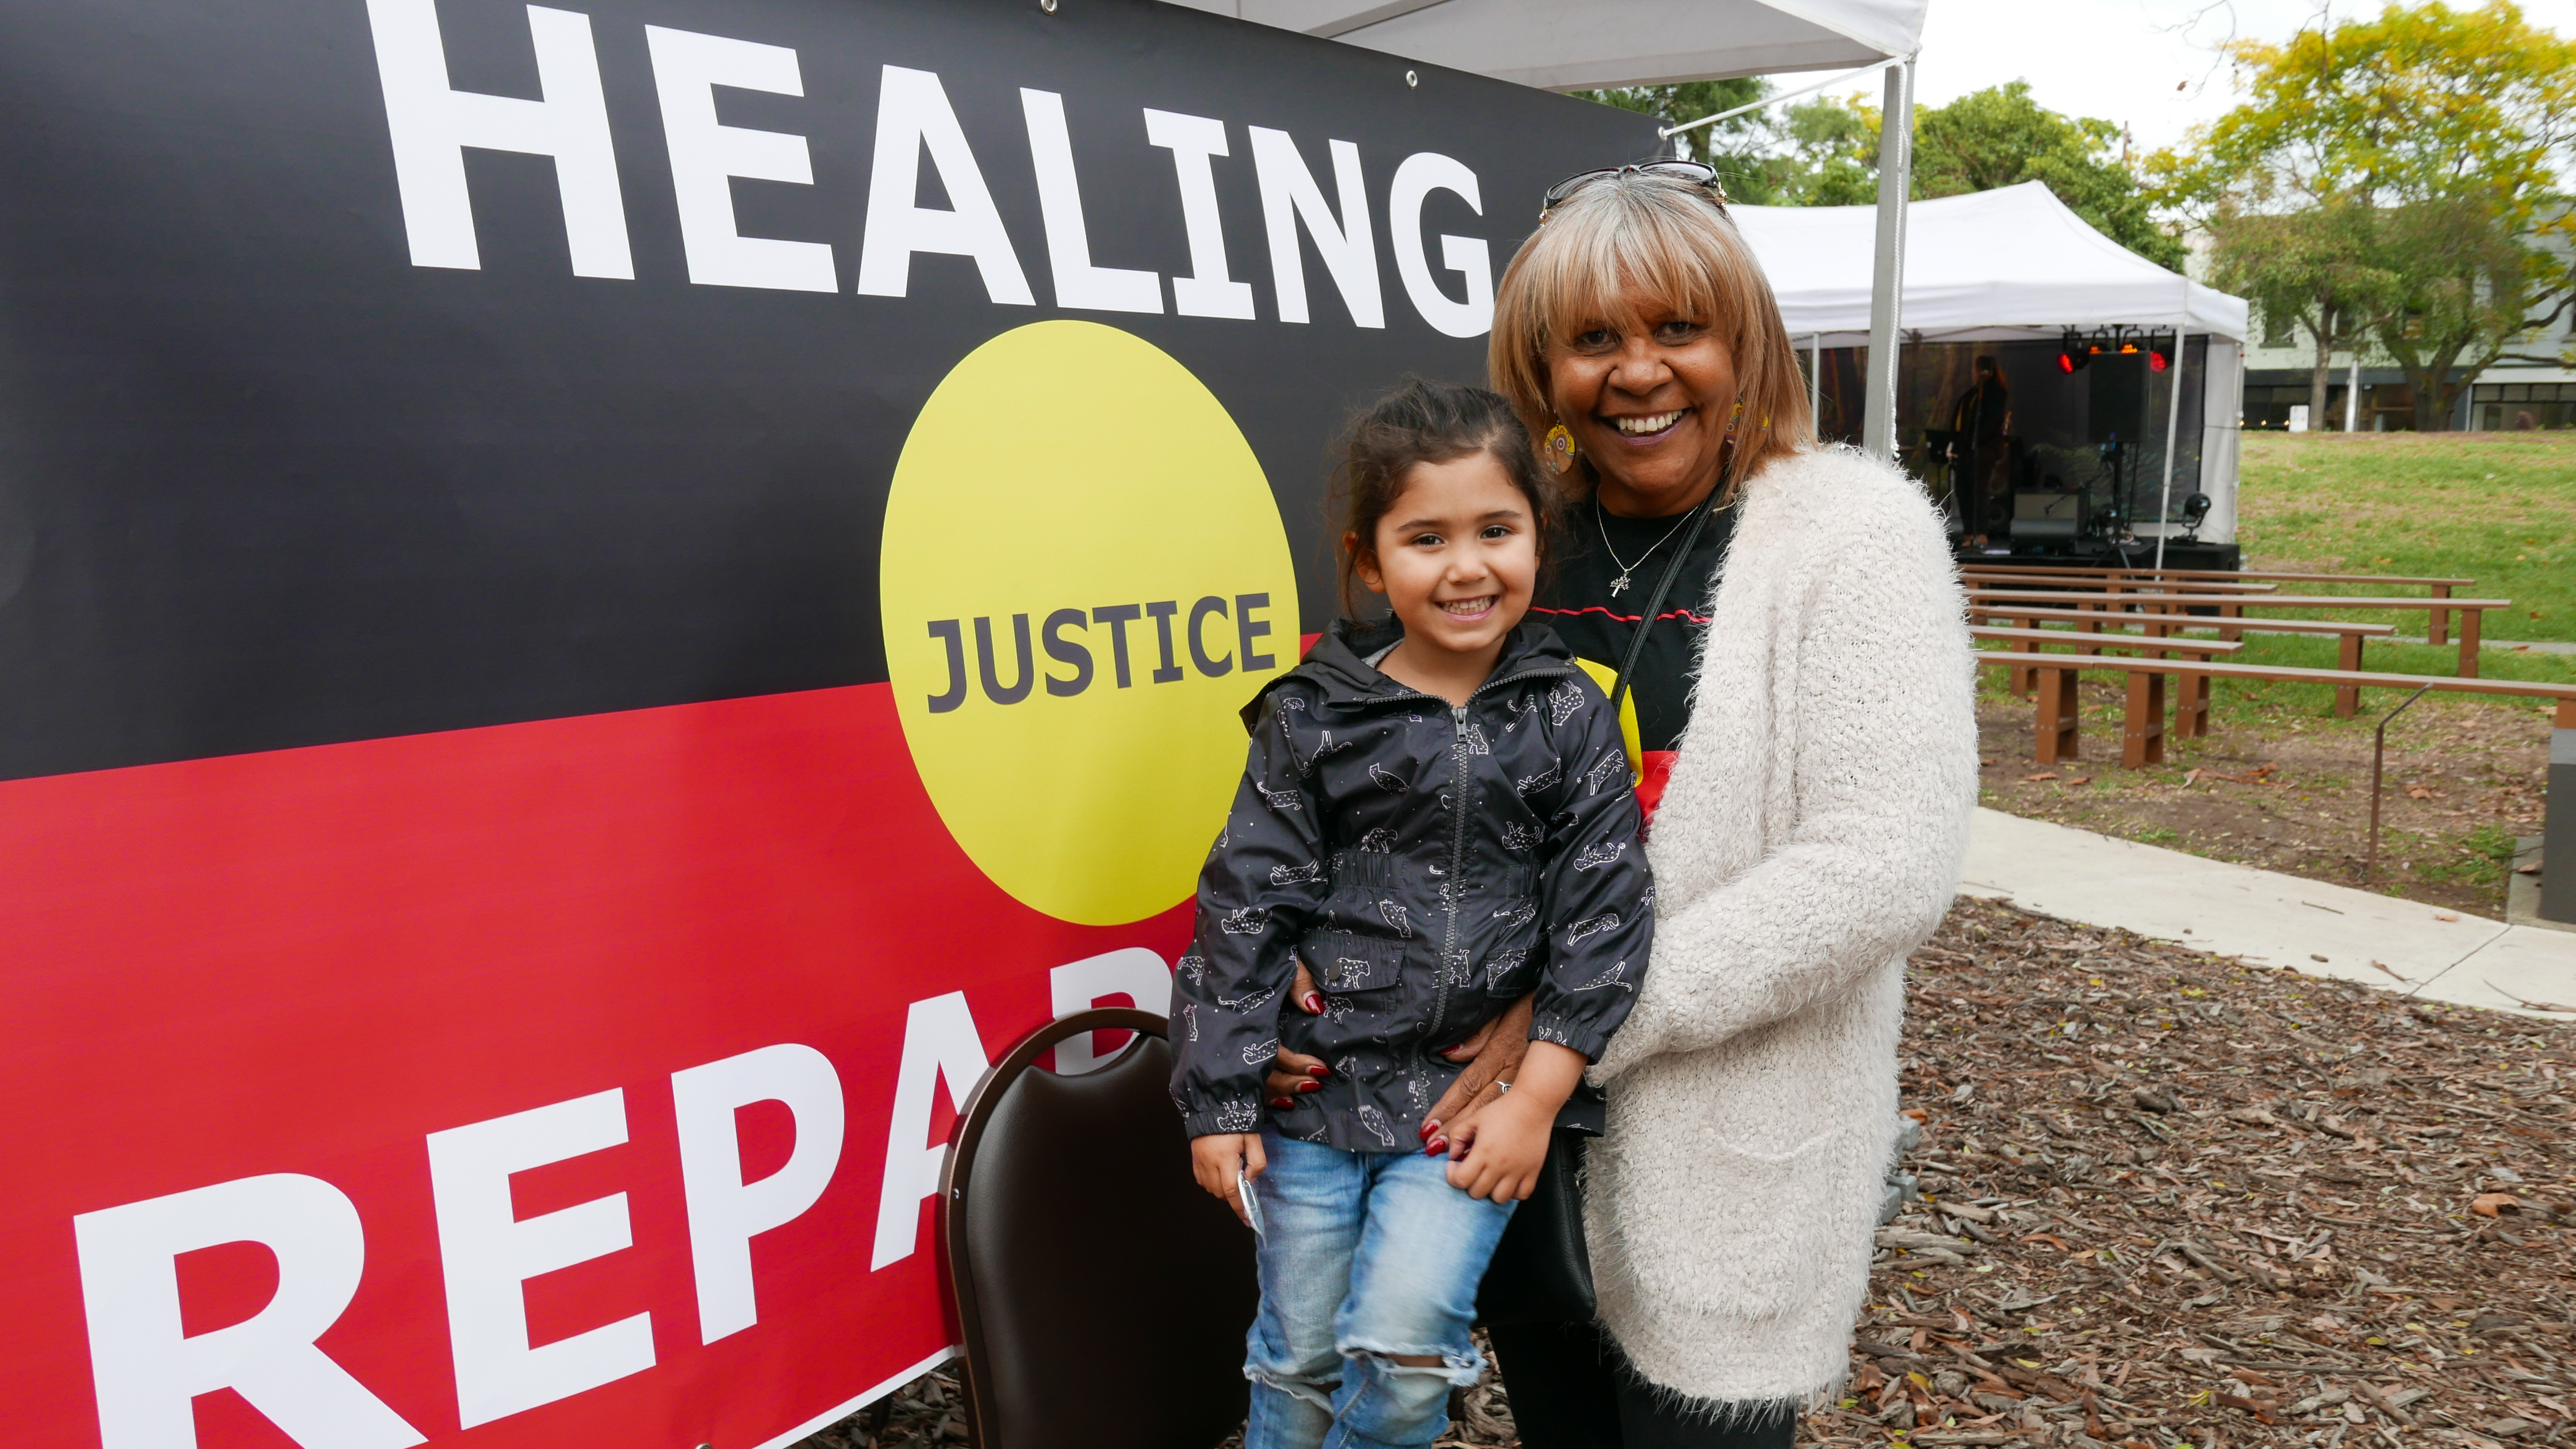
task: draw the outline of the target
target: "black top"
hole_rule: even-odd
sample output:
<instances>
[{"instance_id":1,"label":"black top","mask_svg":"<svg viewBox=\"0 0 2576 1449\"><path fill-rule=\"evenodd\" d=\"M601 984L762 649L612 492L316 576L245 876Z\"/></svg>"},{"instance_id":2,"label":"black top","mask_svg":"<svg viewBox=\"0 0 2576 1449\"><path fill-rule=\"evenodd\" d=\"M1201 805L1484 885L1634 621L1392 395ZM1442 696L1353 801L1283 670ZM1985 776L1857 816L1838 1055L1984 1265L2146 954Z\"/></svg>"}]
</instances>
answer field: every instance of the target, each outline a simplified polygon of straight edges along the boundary
<instances>
[{"instance_id":1,"label":"black top","mask_svg":"<svg viewBox=\"0 0 2576 1449\"><path fill-rule=\"evenodd\" d=\"M1687 531L1687 513L1664 518L1629 518L1607 513L1593 500L1570 509L1565 547L1542 585L1530 615L1547 623L1579 657L1616 670L1624 659L1646 601ZM1655 756L1675 751L1689 716L1688 694L1719 566L1731 533L1735 510L1731 505L1710 516L1664 603L1630 684L1649 781L1661 784ZM1614 594L1611 589L1623 570L1613 551L1628 565L1628 585Z\"/></svg>"},{"instance_id":2,"label":"black top","mask_svg":"<svg viewBox=\"0 0 2576 1449\"><path fill-rule=\"evenodd\" d=\"M1403 637L1401 624L1338 622L1303 661L1255 700L1247 771L1198 884L1196 937L1174 971L1174 1093L1191 1136L1275 1126L1285 1135L1353 1151L1419 1150L1416 1128L1462 1068L1436 1056L1526 994L1536 996L1531 1034L1594 1058L1634 1002L1652 942L1649 880L1625 755L1605 697L1546 626L1525 621L1514 630L1491 677L1460 707L1397 683L1365 660ZM1265 1109L1263 1079L1284 1036L1289 1048L1326 1060L1333 1073L1290 1109ZM1326 999L1321 1016L1281 1004L1300 955Z\"/></svg>"}]
</instances>

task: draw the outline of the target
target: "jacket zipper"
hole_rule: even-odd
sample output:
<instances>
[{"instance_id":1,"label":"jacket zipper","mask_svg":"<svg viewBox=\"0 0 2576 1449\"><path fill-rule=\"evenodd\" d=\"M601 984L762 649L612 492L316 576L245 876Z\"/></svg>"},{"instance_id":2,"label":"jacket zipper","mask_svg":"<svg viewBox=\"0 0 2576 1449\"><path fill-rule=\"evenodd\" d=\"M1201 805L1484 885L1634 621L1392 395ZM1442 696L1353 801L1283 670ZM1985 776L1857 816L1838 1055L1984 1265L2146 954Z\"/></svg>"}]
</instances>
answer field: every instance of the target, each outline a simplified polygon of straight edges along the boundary
<instances>
[{"instance_id":1,"label":"jacket zipper","mask_svg":"<svg viewBox=\"0 0 2576 1449\"><path fill-rule=\"evenodd\" d=\"M1453 826L1449 867L1443 886L1446 908L1443 946L1435 982L1435 996L1427 1040L1438 1042L1445 1017L1450 984L1449 973L1456 951L1459 913L1463 905L1462 878L1467 825L1467 808L1469 777L1469 754L1466 743L1467 704L1452 705L1454 776Z\"/></svg>"},{"instance_id":2,"label":"jacket zipper","mask_svg":"<svg viewBox=\"0 0 2576 1449\"><path fill-rule=\"evenodd\" d=\"M1454 790L1452 842L1448 870L1443 887L1446 921L1427 1040L1437 1041L1445 1018L1449 992L1448 971L1458 932L1458 914L1464 898L1460 886L1465 851L1469 773L1469 758L1465 738L1468 704L1449 705L1453 728ZM1538 665L1518 670L1505 677L1491 678L1471 692L1469 703L1488 690L1534 678L1564 678L1574 673L1571 667ZM1406 689L1377 699L1438 698L1421 691Z\"/></svg>"}]
</instances>

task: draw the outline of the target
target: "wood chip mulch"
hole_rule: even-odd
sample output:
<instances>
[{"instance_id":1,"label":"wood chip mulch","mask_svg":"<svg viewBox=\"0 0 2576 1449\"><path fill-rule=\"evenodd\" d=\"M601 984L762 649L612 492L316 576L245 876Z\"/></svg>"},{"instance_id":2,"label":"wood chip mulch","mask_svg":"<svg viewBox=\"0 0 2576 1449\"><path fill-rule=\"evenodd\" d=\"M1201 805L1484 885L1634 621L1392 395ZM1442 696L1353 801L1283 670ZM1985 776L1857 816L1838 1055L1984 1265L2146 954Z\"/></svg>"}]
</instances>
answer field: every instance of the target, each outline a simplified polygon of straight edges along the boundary
<instances>
[{"instance_id":1,"label":"wood chip mulch","mask_svg":"<svg viewBox=\"0 0 2576 1449\"><path fill-rule=\"evenodd\" d=\"M1800 1442L1843 1446L2212 1449L2262 1445L2387 1449L2576 1443L2576 1024L2411 1001L2394 991L2278 971L1964 897L1915 961L1902 1061L1905 1099L1923 1131L1903 1162L1916 1195L1885 1228L1842 1399L1807 1416ZM906 1386L881 1427L857 1418L808 1442L833 1449L930 1445L961 1435L946 1373ZM1468 1393L1444 1446L1515 1446L1506 1393L1492 1377Z\"/></svg>"},{"instance_id":2,"label":"wood chip mulch","mask_svg":"<svg viewBox=\"0 0 2576 1449\"><path fill-rule=\"evenodd\" d=\"M1882 1232L1871 1305L1857 1331L1848 1397L1808 1421L1813 1440L1834 1444L2170 1446L2563 1443L2576 1436L2576 1170L2570 1167L2576 1024L2410 1001L2388 990L2261 968L1986 902L1961 900L1933 942L1915 955L1903 1064L1907 1108L1923 1118L1922 1140L1905 1158L1921 1196Z\"/></svg>"}]
</instances>

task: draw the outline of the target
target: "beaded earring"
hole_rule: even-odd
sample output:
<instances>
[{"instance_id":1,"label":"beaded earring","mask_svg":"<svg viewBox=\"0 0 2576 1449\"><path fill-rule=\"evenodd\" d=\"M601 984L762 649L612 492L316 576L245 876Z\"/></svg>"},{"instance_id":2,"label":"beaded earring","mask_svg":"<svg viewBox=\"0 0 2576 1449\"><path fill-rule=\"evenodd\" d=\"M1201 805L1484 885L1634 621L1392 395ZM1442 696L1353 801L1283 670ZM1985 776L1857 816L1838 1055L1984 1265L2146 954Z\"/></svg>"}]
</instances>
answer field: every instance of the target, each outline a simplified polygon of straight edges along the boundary
<instances>
[{"instance_id":1,"label":"beaded earring","mask_svg":"<svg viewBox=\"0 0 2576 1449\"><path fill-rule=\"evenodd\" d=\"M1576 453L1576 446L1570 431L1559 421L1544 436L1542 446L1554 469L1560 475L1570 471L1574 464Z\"/></svg>"}]
</instances>

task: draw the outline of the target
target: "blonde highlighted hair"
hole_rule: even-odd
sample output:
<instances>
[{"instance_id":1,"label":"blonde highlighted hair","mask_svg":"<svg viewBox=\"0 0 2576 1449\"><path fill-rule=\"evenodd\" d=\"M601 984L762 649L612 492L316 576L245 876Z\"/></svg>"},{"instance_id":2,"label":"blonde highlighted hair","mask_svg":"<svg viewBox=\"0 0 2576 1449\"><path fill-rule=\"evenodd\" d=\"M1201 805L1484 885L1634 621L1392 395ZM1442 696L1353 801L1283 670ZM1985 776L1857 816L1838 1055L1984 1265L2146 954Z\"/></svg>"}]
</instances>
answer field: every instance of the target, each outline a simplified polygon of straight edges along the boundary
<instances>
[{"instance_id":1,"label":"blonde highlighted hair","mask_svg":"<svg viewBox=\"0 0 2576 1449\"><path fill-rule=\"evenodd\" d=\"M1722 465L1721 503L1774 458L1816 446L1807 385L1766 276L1738 229L1705 188L1680 178L1632 171L1593 182L1567 197L1520 247L1499 284L1489 345L1489 381L1509 401L1535 439L1558 422L1550 393L1547 355L1551 344L1598 325L1633 333L1651 308L1704 323L1728 347L1739 389L1735 445ZM1588 461L1568 478L1587 489L1593 480Z\"/></svg>"}]
</instances>

